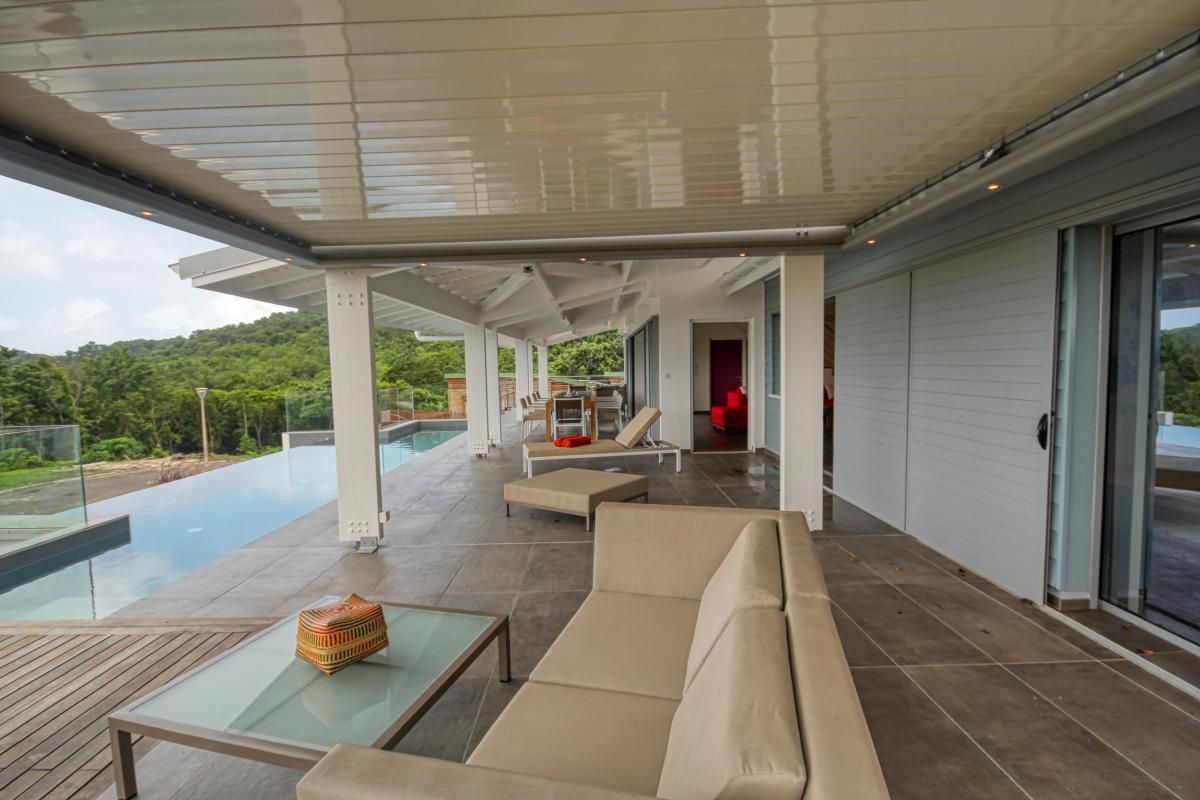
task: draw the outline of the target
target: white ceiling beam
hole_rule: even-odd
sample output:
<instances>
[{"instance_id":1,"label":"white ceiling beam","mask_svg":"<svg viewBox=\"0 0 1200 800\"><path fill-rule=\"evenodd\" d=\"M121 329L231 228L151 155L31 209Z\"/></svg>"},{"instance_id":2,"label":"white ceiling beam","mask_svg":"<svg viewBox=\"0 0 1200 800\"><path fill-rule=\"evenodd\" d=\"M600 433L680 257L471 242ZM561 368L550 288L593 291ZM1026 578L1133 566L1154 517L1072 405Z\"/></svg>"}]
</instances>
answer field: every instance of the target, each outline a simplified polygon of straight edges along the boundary
<instances>
[{"instance_id":1,"label":"white ceiling beam","mask_svg":"<svg viewBox=\"0 0 1200 800\"><path fill-rule=\"evenodd\" d=\"M751 285L768 277L773 273L779 270L779 262L777 257L766 257L751 266L726 287L725 293L727 296L732 295Z\"/></svg>"},{"instance_id":2,"label":"white ceiling beam","mask_svg":"<svg viewBox=\"0 0 1200 800\"><path fill-rule=\"evenodd\" d=\"M533 275L522 272L509 276L485 299L480 304L480 308L485 312L493 309L508 299L531 280Z\"/></svg>"},{"instance_id":3,"label":"white ceiling beam","mask_svg":"<svg viewBox=\"0 0 1200 800\"><path fill-rule=\"evenodd\" d=\"M489 291L505 280L503 274L489 273L477 273L468 279L442 283L434 283L445 291L459 295L463 295L482 291ZM430 279L437 279L437 275L430 275Z\"/></svg>"},{"instance_id":4,"label":"white ceiling beam","mask_svg":"<svg viewBox=\"0 0 1200 800\"><path fill-rule=\"evenodd\" d=\"M622 262L620 269L620 281L622 285L629 283L630 277L637 261L633 259L628 259ZM619 295L613 298L612 305L612 314L615 316L618 312L624 295Z\"/></svg>"},{"instance_id":5,"label":"white ceiling beam","mask_svg":"<svg viewBox=\"0 0 1200 800\"><path fill-rule=\"evenodd\" d=\"M371 288L376 293L396 299L439 316L462 323L478 324L480 315L479 310L476 306L409 271L380 275L371 279Z\"/></svg>"},{"instance_id":6,"label":"white ceiling beam","mask_svg":"<svg viewBox=\"0 0 1200 800\"><path fill-rule=\"evenodd\" d=\"M626 285L605 285L592 282L587 290L556 299L553 303L553 307L541 302L527 305L514 309L497 309L490 313L485 313L483 317L486 322L501 325L515 324L523 321L553 314L561 316L564 311L586 305L611 299L633 291L640 291L644 284L640 280Z\"/></svg>"},{"instance_id":7,"label":"white ceiling beam","mask_svg":"<svg viewBox=\"0 0 1200 800\"><path fill-rule=\"evenodd\" d=\"M557 296L548 281L543 269L539 264L531 265L533 279L535 283L543 293L553 308L557 316L565 324L569 326L570 322L560 309Z\"/></svg>"}]
</instances>

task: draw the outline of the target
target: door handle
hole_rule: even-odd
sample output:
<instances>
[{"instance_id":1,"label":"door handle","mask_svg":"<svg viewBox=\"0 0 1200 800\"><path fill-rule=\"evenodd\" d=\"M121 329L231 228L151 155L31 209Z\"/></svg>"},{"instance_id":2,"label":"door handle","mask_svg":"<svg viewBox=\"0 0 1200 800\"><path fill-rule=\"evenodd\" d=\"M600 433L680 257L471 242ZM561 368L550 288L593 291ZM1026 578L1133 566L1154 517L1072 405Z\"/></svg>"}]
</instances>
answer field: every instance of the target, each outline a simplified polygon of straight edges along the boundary
<instances>
[{"instance_id":1,"label":"door handle","mask_svg":"<svg viewBox=\"0 0 1200 800\"><path fill-rule=\"evenodd\" d=\"M1043 450L1047 450L1048 440L1048 414L1044 413L1040 418L1037 424L1036 434L1039 445Z\"/></svg>"}]
</instances>

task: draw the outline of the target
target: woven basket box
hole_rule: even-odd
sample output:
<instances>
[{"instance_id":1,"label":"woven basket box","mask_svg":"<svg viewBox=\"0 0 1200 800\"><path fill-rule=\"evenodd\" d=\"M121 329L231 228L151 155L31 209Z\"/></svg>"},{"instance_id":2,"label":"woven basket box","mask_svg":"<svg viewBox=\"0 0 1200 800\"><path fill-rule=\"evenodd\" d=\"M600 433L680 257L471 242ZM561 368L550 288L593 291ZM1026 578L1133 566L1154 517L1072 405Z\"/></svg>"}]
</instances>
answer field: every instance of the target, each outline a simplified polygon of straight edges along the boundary
<instances>
[{"instance_id":1,"label":"woven basket box","mask_svg":"<svg viewBox=\"0 0 1200 800\"><path fill-rule=\"evenodd\" d=\"M387 647L388 643L386 623L381 604L368 602L354 593L337 603L319 608L303 610L299 613L296 654L329 676L338 671Z\"/></svg>"}]
</instances>

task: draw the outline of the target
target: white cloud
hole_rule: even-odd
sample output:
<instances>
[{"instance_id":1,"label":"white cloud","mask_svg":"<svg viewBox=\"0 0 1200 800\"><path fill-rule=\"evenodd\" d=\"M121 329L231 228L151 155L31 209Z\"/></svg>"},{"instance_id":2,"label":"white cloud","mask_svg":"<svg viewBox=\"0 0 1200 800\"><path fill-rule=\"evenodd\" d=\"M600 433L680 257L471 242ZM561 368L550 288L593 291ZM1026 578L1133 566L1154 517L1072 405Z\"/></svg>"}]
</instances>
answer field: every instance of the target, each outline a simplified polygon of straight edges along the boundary
<instances>
[{"instance_id":1,"label":"white cloud","mask_svg":"<svg viewBox=\"0 0 1200 800\"><path fill-rule=\"evenodd\" d=\"M30 230L13 220L0 220L0 275L9 280L18 280L24 278L47 278L56 277L62 274L62 267L56 255L56 248L50 239Z\"/></svg>"},{"instance_id":2,"label":"white cloud","mask_svg":"<svg viewBox=\"0 0 1200 800\"><path fill-rule=\"evenodd\" d=\"M218 244L142 219L103 208L0 177L0 344L39 353L61 353L91 341L104 344L123 339L168 337L188 334L194 330L250 321L285 308L193 288L166 268L181 257L215 248Z\"/></svg>"}]
</instances>

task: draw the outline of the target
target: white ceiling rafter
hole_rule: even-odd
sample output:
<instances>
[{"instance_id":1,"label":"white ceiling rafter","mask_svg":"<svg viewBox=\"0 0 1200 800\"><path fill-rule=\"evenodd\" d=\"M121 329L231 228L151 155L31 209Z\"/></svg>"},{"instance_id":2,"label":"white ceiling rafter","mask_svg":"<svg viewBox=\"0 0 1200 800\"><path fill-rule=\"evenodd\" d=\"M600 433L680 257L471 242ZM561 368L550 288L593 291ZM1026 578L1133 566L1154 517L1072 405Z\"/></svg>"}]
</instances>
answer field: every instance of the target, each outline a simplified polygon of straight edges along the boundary
<instances>
[{"instance_id":1,"label":"white ceiling rafter","mask_svg":"<svg viewBox=\"0 0 1200 800\"><path fill-rule=\"evenodd\" d=\"M469 302L410 272L392 272L371 278L371 288L376 293L391 297L424 309L436 315L448 318L460 323L477 324L479 320L479 309Z\"/></svg>"},{"instance_id":2,"label":"white ceiling rafter","mask_svg":"<svg viewBox=\"0 0 1200 800\"><path fill-rule=\"evenodd\" d=\"M492 310L506 301L532 280L532 273L521 272L509 276L484 299L479 305L484 312Z\"/></svg>"},{"instance_id":3,"label":"white ceiling rafter","mask_svg":"<svg viewBox=\"0 0 1200 800\"><path fill-rule=\"evenodd\" d=\"M565 325L570 326L570 321L565 314L562 313L556 293L550 285L544 272L540 264L531 265L532 272L531 272L535 285L537 285L553 308L556 315Z\"/></svg>"}]
</instances>

